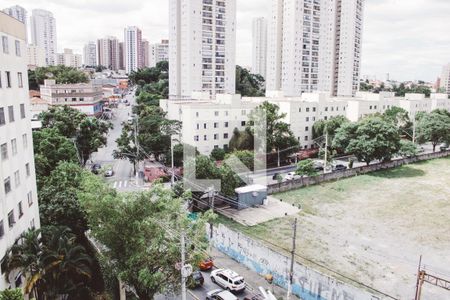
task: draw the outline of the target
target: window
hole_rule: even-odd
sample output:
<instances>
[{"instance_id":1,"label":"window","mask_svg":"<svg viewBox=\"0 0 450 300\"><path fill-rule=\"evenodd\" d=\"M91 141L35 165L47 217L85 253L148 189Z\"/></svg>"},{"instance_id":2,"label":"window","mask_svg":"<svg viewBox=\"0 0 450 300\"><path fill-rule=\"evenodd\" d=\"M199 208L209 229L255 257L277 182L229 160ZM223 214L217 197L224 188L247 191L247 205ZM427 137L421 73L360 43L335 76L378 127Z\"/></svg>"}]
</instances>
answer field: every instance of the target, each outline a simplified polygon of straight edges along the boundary
<instances>
[{"instance_id":1,"label":"window","mask_svg":"<svg viewBox=\"0 0 450 300\"><path fill-rule=\"evenodd\" d=\"M196 127L196 129L199 130L199 124L197 122Z\"/></svg>"},{"instance_id":2,"label":"window","mask_svg":"<svg viewBox=\"0 0 450 300\"><path fill-rule=\"evenodd\" d=\"M15 171L14 173L15 187L18 187L20 184L20 175L19 170Z\"/></svg>"},{"instance_id":3,"label":"window","mask_svg":"<svg viewBox=\"0 0 450 300\"><path fill-rule=\"evenodd\" d=\"M19 220L23 215L23 209L22 202L21 200L18 204Z\"/></svg>"},{"instance_id":4,"label":"window","mask_svg":"<svg viewBox=\"0 0 450 300\"><path fill-rule=\"evenodd\" d=\"M19 88L23 88L23 82L22 73L20 72L16 73L18 74L18 86Z\"/></svg>"},{"instance_id":5,"label":"window","mask_svg":"<svg viewBox=\"0 0 450 300\"><path fill-rule=\"evenodd\" d=\"M309 127L307 125L305 128L305 131L309 131Z\"/></svg>"},{"instance_id":6,"label":"window","mask_svg":"<svg viewBox=\"0 0 450 300\"><path fill-rule=\"evenodd\" d=\"M203 128L206 129L207 129L207 123L202 124L204 125Z\"/></svg>"},{"instance_id":7,"label":"window","mask_svg":"<svg viewBox=\"0 0 450 300\"><path fill-rule=\"evenodd\" d=\"M10 123L15 121L14 114L14 107L12 106L8 106L8 110L9 120Z\"/></svg>"},{"instance_id":8,"label":"window","mask_svg":"<svg viewBox=\"0 0 450 300\"><path fill-rule=\"evenodd\" d=\"M11 88L11 81L10 72L8 71L4 72L6 73L6 86L7 88Z\"/></svg>"},{"instance_id":9,"label":"window","mask_svg":"<svg viewBox=\"0 0 450 300\"><path fill-rule=\"evenodd\" d=\"M16 139L12 139L11 142L12 150L12 154L13 156L17 154L17 143Z\"/></svg>"},{"instance_id":10,"label":"window","mask_svg":"<svg viewBox=\"0 0 450 300\"><path fill-rule=\"evenodd\" d=\"M4 108L0 108L0 126L5 124L6 123L4 111Z\"/></svg>"},{"instance_id":11,"label":"window","mask_svg":"<svg viewBox=\"0 0 450 300\"><path fill-rule=\"evenodd\" d=\"M28 146L27 134L23 134L22 137L23 144L23 148L26 149Z\"/></svg>"},{"instance_id":12,"label":"window","mask_svg":"<svg viewBox=\"0 0 450 300\"><path fill-rule=\"evenodd\" d=\"M328 111L328 107L325 107L325 111L327 112Z\"/></svg>"},{"instance_id":13,"label":"window","mask_svg":"<svg viewBox=\"0 0 450 300\"><path fill-rule=\"evenodd\" d=\"M1 158L1 160L6 160L8 157L8 148L6 143L5 143L0 146Z\"/></svg>"},{"instance_id":14,"label":"window","mask_svg":"<svg viewBox=\"0 0 450 300\"><path fill-rule=\"evenodd\" d=\"M246 114L246 110L241 110L241 115L245 116Z\"/></svg>"},{"instance_id":15,"label":"window","mask_svg":"<svg viewBox=\"0 0 450 300\"><path fill-rule=\"evenodd\" d=\"M196 117L199 117L199 112L196 112Z\"/></svg>"},{"instance_id":16,"label":"window","mask_svg":"<svg viewBox=\"0 0 450 300\"><path fill-rule=\"evenodd\" d=\"M4 53L8 54L9 52L8 37L6 36L2 36L2 41L3 53Z\"/></svg>"},{"instance_id":17,"label":"window","mask_svg":"<svg viewBox=\"0 0 450 300\"><path fill-rule=\"evenodd\" d=\"M204 135L204 141L207 141L207 135Z\"/></svg>"},{"instance_id":18,"label":"window","mask_svg":"<svg viewBox=\"0 0 450 300\"><path fill-rule=\"evenodd\" d=\"M194 141L199 141L199 136L197 135L195 136L194 137Z\"/></svg>"},{"instance_id":19,"label":"window","mask_svg":"<svg viewBox=\"0 0 450 300\"><path fill-rule=\"evenodd\" d=\"M306 117L306 122L309 122L309 117Z\"/></svg>"},{"instance_id":20,"label":"window","mask_svg":"<svg viewBox=\"0 0 450 300\"><path fill-rule=\"evenodd\" d=\"M316 112L316 107L313 107L313 112Z\"/></svg>"},{"instance_id":21,"label":"window","mask_svg":"<svg viewBox=\"0 0 450 300\"><path fill-rule=\"evenodd\" d=\"M241 121L241 126L245 126L246 124L246 122L245 121Z\"/></svg>"},{"instance_id":22,"label":"window","mask_svg":"<svg viewBox=\"0 0 450 300\"><path fill-rule=\"evenodd\" d=\"M0 237L1 239L4 235L4 227L3 220L0 220ZM4 269L2 267L2 273Z\"/></svg>"},{"instance_id":23,"label":"window","mask_svg":"<svg viewBox=\"0 0 450 300\"><path fill-rule=\"evenodd\" d=\"M219 116L219 111L215 111L214 114L215 116Z\"/></svg>"},{"instance_id":24,"label":"window","mask_svg":"<svg viewBox=\"0 0 450 300\"><path fill-rule=\"evenodd\" d=\"M226 128L228 128L228 124L230 123L226 122L224 124L225 129Z\"/></svg>"},{"instance_id":25,"label":"window","mask_svg":"<svg viewBox=\"0 0 450 300\"><path fill-rule=\"evenodd\" d=\"M35 229L35 224L34 217L30 222L30 227L31 229Z\"/></svg>"},{"instance_id":26,"label":"window","mask_svg":"<svg viewBox=\"0 0 450 300\"><path fill-rule=\"evenodd\" d=\"M26 175L27 177L30 176L30 164L28 163L27 162L25 166L26 170Z\"/></svg>"},{"instance_id":27,"label":"window","mask_svg":"<svg viewBox=\"0 0 450 300\"><path fill-rule=\"evenodd\" d=\"M8 214L8 224L10 228L14 226L15 223L14 212L12 209Z\"/></svg>"},{"instance_id":28,"label":"window","mask_svg":"<svg viewBox=\"0 0 450 300\"><path fill-rule=\"evenodd\" d=\"M214 140L218 140L218 134L214 134Z\"/></svg>"},{"instance_id":29,"label":"window","mask_svg":"<svg viewBox=\"0 0 450 300\"><path fill-rule=\"evenodd\" d=\"M214 128L218 128L219 127L219 123L215 122L214 124Z\"/></svg>"},{"instance_id":30,"label":"window","mask_svg":"<svg viewBox=\"0 0 450 300\"><path fill-rule=\"evenodd\" d=\"M32 193L31 191L27 193L27 198L28 204L30 207L33 203Z\"/></svg>"},{"instance_id":31,"label":"window","mask_svg":"<svg viewBox=\"0 0 450 300\"><path fill-rule=\"evenodd\" d=\"M228 133L224 133L224 139L227 139L228 137Z\"/></svg>"},{"instance_id":32,"label":"window","mask_svg":"<svg viewBox=\"0 0 450 300\"><path fill-rule=\"evenodd\" d=\"M16 40L15 43L15 52L16 56L21 56L20 41Z\"/></svg>"},{"instance_id":33,"label":"window","mask_svg":"<svg viewBox=\"0 0 450 300\"><path fill-rule=\"evenodd\" d=\"M308 141L309 137L307 136L305 136L304 139L306 141Z\"/></svg>"},{"instance_id":34,"label":"window","mask_svg":"<svg viewBox=\"0 0 450 300\"><path fill-rule=\"evenodd\" d=\"M308 106L306 109L306 112L309 112L310 110L310 108Z\"/></svg>"},{"instance_id":35,"label":"window","mask_svg":"<svg viewBox=\"0 0 450 300\"><path fill-rule=\"evenodd\" d=\"M11 193L11 186L10 177L6 177L8 178L4 179L4 186L5 194L9 193L10 191Z\"/></svg>"}]
</instances>

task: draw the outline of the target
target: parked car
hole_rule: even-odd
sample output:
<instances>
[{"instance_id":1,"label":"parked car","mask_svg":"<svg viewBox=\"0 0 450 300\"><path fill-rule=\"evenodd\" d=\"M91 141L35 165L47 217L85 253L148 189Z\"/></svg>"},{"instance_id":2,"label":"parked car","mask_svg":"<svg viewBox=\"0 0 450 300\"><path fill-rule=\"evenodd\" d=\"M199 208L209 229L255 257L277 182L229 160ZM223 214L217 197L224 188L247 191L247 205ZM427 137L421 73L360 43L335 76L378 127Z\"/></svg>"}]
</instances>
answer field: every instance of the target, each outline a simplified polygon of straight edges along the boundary
<instances>
[{"instance_id":1,"label":"parked car","mask_svg":"<svg viewBox=\"0 0 450 300\"><path fill-rule=\"evenodd\" d=\"M230 290L228 291L240 292L244 290L246 286L244 279L244 278L235 272L229 269L218 269L211 272L211 280L214 284L215 283L225 289Z\"/></svg>"},{"instance_id":2,"label":"parked car","mask_svg":"<svg viewBox=\"0 0 450 300\"><path fill-rule=\"evenodd\" d=\"M272 177L273 180L277 180L279 175L281 174L279 173L274 173Z\"/></svg>"},{"instance_id":3,"label":"parked car","mask_svg":"<svg viewBox=\"0 0 450 300\"><path fill-rule=\"evenodd\" d=\"M287 181L298 179L302 178L301 177L300 175L295 174L295 172L289 172L285 177L284 179Z\"/></svg>"},{"instance_id":4,"label":"parked car","mask_svg":"<svg viewBox=\"0 0 450 300\"><path fill-rule=\"evenodd\" d=\"M128 121L127 121L129 125L132 125L134 122L134 118L130 116L128 119Z\"/></svg>"},{"instance_id":5,"label":"parked car","mask_svg":"<svg viewBox=\"0 0 450 300\"><path fill-rule=\"evenodd\" d=\"M93 164L91 167L91 172L94 174L99 174L99 172L101 169L101 165L99 164Z\"/></svg>"},{"instance_id":6,"label":"parked car","mask_svg":"<svg viewBox=\"0 0 450 300\"><path fill-rule=\"evenodd\" d=\"M112 177L114 174L114 172L112 168L111 167L107 169L106 170L104 174L104 177Z\"/></svg>"},{"instance_id":7,"label":"parked car","mask_svg":"<svg viewBox=\"0 0 450 300\"><path fill-rule=\"evenodd\" d=\"M204 282L204 278L201 272L199 271L194 271L187 279L187 284L188 288L193 289L202 286Z\"/></svg>"},{"instance_id":8,"label":"parked car","mask_svg":"<svg viewBox=\"0 0 450 300\"><path fill-rule=\"evenodd\" d=\"M443 143L439 146L441 152L442 151L446 151L449 147L450 146L446 143Z\"/></svg>"},{"instance_id":9,"label":"parked car","mask_svg":"<svg viewBox=\"0 0 450 300\"><path fill-rule=\"evenodd\" d=\"M238 300L238 298L229 291L225 291L221 289L215 289L217 290L213 290L207 293L206 300Z\"/></svg>"},{"instance_id":10,"label":"parked car","mask_svg":"<svg viewBox=\"0 0 450 300\"><path fill-rule=\"evenodd\" d=\"M208 271L212 269L214 265L212 258L208 258L200 262L199 267L200 270L203 271Z\"/></svg>"},{"instance_id":11,"label":"parked car","mask_svg":"<svg viewBox=\"0 0 450 300\"><path fill-rule=\"evenodd\" d=\"M347 168L348 167L342 164L336 164L335 166L334 164L333 170L338 171L346 170Z\"/></svg>"}]
</instances>

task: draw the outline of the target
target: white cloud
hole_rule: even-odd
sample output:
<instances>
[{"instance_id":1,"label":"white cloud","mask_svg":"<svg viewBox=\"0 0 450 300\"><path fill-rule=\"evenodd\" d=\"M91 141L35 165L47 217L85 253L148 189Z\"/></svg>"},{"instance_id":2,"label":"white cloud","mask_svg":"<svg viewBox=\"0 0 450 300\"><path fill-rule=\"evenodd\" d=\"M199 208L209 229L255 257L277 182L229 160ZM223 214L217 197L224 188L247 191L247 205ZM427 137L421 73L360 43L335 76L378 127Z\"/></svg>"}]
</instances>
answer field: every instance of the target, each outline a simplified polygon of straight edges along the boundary
<instances>
[{"instance_id":1,"label":"white cloud","mask_svg":"<svg viewBox=\"0 0 450 300\"><path fill-rule=\"evenodd\" d=\"M450 27L450 0L366 0L365 20L364 24L362 73L382 78L385 73L390 73L392 78L403 80L414 79L434 80L440 73L441 66L450 61L450 40L447 32ZM58 49L73 48L80 53L85 42L107 35L113 35L122 40L124 26L135 25L142 29L144 37L153 42L168 37L168 0L19 0L2 0L2 6L6 7L18 4L26 8L30 15L33 8L47 9L54 13L57 23ZM251 25L253 17L268 16L271 0L236 0L238 9L237 16L237 63L246 66L251 66Z\"/></svg>"}]
</instances>

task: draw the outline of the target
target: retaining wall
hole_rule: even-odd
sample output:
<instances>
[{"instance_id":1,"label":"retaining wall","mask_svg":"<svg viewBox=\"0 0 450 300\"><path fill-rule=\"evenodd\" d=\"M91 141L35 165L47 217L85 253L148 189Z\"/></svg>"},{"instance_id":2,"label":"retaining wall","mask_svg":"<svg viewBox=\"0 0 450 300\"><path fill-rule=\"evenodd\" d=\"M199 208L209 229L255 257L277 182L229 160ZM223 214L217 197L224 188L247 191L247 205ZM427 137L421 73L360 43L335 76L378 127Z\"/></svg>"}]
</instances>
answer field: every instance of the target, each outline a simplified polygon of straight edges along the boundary
<instances>
[{"instance_id":1,"label":"retaining wall","mask_svg":"<svg viewBox=\"0 0 450 300\"><path fill-rule=\"evenodd\" d=\"M306 186L318 184L325 182L351 177L368 173L398 167L403 165L421 161L445 157L450 156L450 151L443 151L439 152L423 154L413 157L394 160L389 162L379 163L367 166L357 167L341 171L337 171L312 177L303 177L299 179L268 185L268 194L278 193L300 188Z\"/></svg>"},{"instance_id":2,"label":"retaining wall","mask_svg":"<svg viewBox=\"0 0 450 300\"><path fill-rule=\"evenodd\" d=\"M261 242L252 239L221 224L213 228L213 243L215 247L235 260L261 275L272 274L274 283L286 289L288 285L290 264L290 258L283 254L273 250ZM375 291L371 291L342 282L331 277L299 263L295 263L292 289L293 293L304 300L375 300L394 299Z\"/></svg>"}]
</instances>

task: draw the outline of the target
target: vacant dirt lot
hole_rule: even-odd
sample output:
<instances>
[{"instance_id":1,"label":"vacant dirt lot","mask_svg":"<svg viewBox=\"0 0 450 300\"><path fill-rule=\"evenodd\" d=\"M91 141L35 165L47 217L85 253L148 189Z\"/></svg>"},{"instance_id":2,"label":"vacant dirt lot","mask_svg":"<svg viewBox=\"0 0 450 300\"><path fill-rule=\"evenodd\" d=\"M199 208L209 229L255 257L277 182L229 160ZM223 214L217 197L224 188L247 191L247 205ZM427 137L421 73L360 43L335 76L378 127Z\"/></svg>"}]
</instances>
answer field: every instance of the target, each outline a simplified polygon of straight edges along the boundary
<instances>
[{"instance_id":1,"label":"vacant dirt lot","mask_svg":"<svg viewBox=\"0 0 450 300\"><path fill-rule=\"evenodd\" d=\"M401 167L394 170L384 171L317 186L310 187L275 195L278 199L303 206L303 210L299 215L298 240L298 254L326 266L331 269L400 299L414 299L417 267L419 256L423 253L423 262L429 272L450 280L450 159L440 159ZM235 226L252 236L263 239L288 249L291 243L291 224L294 217L286 217L252 227ZM444 300L450 298L450 292L425 283L422 299Z\"/></svg>"}]
</instances>

